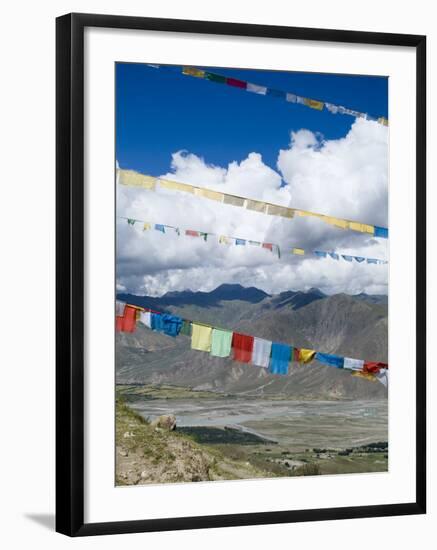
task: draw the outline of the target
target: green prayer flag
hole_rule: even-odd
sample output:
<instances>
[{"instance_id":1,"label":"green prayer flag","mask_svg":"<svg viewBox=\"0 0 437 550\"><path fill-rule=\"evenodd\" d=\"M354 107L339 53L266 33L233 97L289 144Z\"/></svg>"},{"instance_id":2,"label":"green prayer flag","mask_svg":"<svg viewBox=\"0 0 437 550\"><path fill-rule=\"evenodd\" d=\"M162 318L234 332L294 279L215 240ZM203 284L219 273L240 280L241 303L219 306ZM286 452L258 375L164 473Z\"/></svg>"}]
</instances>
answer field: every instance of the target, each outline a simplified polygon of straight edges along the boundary
<instances>
[{"instance_id":1,"label":"green prayer flag","mask_svg":"<svg viewBox=\"0 0 437 550\"><path fill-rule=\"evenodd\" d=\"M191 337L192 331L192 329L191 322L187 320L183 320L182 322L182 326L180 332L180 334Z\"/></svg>"},{"instance_id":2,"label":"green prayer flag","mask_svg":"<svg viewBox=\"0 0 437 550\"><path fill-rule=\"evenodd\" d=\"M136 220L134 219L127 219L127 223L131 225L134 225Z\"/></svg>"},{"instance_id":3,"label":"green prayer flag","mask_svg":"<svg viewBox=\"0 0 437 550\"><path fill-rule=\"evenodd\" d=\"M205 78L208 80L218 83L225 83L226 81L226 77L219 75L213 73L205 72Z\"/></svg>"},{"instance_id":4,"label":"green prayer flag","mask_svg":"<svg viewBox=\"0 0 437 550\"><path fill-rule=\"evenodd\" d=\"M213 328L212 334L211 349L210 355L218 357L228 357L231 352L232 338L233 332L229 331Z\"/></svg>"}]
</instances>

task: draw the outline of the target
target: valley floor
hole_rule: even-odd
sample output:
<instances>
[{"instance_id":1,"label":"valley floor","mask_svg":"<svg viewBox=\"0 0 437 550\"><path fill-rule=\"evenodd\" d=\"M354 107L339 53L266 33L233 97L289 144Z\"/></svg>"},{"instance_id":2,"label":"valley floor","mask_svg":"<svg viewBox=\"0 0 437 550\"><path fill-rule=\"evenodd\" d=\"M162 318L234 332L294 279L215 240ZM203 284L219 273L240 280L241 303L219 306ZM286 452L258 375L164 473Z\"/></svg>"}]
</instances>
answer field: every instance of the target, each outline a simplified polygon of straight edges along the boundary
<instances>
[{"instance_id":1,"label":"valley floor","mask_svg":"<svg viewBox=\"0 0 437 550\"><path fill-rule=\"evenodd\" d=\"M266 433L273 428L278 434L290 428L283 424L285 418L275 418L251 423L257 429L241 430L238 426L198 425L177 425L176 431L168 432L153 429L145 412L155 409L161 414L164 406L167 412L177 409L181 402L195 403L208 409L210 403L221 402L223 407L235 408L239 400L230 396L212 396L210 392L194 392L186 388L139 386L122 386L117 388L116 424L116 485L242 479L327 474L338 474L372 472L384 472L388 470L388 452L387 443L384 439L386 421L381 417L381 425L372 432L372 419L350 419L336 412L332 420L337 429L336 446L308 446L291 444L289 437L266 438ZM326 418L312 419L310 431L306 419L299 415L299 425L293 418L294 425L301 430L308 430L316 436L317 429L324 435ZM378 416L385 405L375 405ZM238 407L247 408L247 404L244 400ZM310 437L314 442L324 440ZM371 440L372 435L382 437ZM278 404L272 400L271 407ZM368 405L362 410L371 410ZM344 441L344 445L339 445L338 441Z\"/></svg>"}]
</instances>

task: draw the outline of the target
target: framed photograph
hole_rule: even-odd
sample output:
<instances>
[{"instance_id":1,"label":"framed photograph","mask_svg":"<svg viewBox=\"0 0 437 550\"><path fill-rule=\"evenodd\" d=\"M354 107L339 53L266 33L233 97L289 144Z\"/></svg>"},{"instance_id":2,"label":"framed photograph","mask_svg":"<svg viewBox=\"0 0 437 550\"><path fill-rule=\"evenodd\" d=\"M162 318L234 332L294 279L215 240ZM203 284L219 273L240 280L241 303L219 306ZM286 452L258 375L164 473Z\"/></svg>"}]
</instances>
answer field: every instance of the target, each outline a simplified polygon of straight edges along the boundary
<instances>
[{"instance_id":1,"label":"framed photograph","mask_svg":"<svg viewBox=\"0 0 437 550\"><path fill-rule=\"evenodd\" d=\"M169 530L425 513L425 98L425 36L82 14L70 14L57 18L57 531L72 536Z\"/></svg>"}]
</instances>

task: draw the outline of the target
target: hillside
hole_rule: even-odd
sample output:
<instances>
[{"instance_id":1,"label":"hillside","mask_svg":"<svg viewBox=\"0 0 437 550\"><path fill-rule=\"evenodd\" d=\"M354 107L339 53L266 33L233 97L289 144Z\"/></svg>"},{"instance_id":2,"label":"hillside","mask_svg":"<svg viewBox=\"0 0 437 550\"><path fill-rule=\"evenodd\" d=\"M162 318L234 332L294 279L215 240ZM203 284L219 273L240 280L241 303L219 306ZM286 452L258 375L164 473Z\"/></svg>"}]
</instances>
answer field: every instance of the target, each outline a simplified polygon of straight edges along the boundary
<instances>
[{"instance_id":1,"label":"hillside","mask_svg":"<svg viewBox=\"0 0 437 550\"><path fill-rule=\"evenodd\" d=\"M342 294L326 296L315 288L305 293L291 291L272 296L252 288L246 289L237 285L224 285L209 293L182 292L155 298L120 295L119 298L135 304L175 313L189 319L201 321L277 341L343 355L383 361L387 361L387 307L384 298L364 295L352 296ZM308 366L292 365L288 377L271 376L265 369L240 364L227 359L214 358L205 353L191 351L189 338L181 336L175 339L153 332L139 324L135 334L117 334L116 363L117 383L167 384L228 393L311 399L325 399L386 398L386 389L380 384L357 379L346 372L314 363Z\"/></svg>"}]
</instances>

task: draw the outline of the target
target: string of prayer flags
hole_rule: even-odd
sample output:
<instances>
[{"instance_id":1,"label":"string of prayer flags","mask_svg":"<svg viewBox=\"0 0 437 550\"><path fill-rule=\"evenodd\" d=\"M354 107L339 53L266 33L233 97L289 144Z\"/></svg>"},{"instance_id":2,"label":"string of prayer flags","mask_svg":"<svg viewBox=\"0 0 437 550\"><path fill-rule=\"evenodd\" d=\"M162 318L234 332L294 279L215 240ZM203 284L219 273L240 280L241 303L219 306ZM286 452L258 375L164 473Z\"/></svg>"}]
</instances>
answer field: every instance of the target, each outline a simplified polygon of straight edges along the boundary
<instances>
[{"instance_id":1,"label":"string of prayer flags","mask_svg":"<svg viewBox=\"0 0 437 550\"><path fill-rule=\"evenodd\" d=\"M181 74L202 79L212 82L226 85L260 95L269 96L278 99L284 100L288 102L302 105L320 111L326 110L332 114L340 114L375 121L381 125L388 126L388 120L385 116L375 117L369 115L369 114L331 103L305 97L289 92L252 83L242 80L225 76L207 71L202 70L195 67L184 66ZM154 68L158 67L154 64Z\"/></svg>"},{"instance_id":2,"label":"string of prayer flags","mask_svg":"<svg viewBox=\"0 0 437 550\"><path fill-rule=\"evenodd\" d=\"M232 356L233 360L243 363L250 363L255 366L268 368L271 375L287 375L290 363L295 361L304 364L308 364L315 360L326 366L349 370L352 374L368 380L378 381L387 387L388 383L388 364L383 362L367 361L319 352L311 349L301 348L256 337L201 323L196 323L171 314L162 313L117 301L116 306L116 331L135 332L137 317L144 326L173 337L182 334L191 338L191 349L201 351L209 352L211 356L224 358Z\"/></svg>"},{"instance_id":3,"label":"string of prayer flags","mask_svg":"<svg viewBox=\"0 0 437 550\"><path fill-rule=\"evenodd\" d=\"M303 217L314 217L332 226L346 230L350 230L371 235L380 238L388 239L388 228L363 223L335 217L300 209L283 206L232 195L216 191L187 184L183 184L149 176L144 176L138 173L139 179L144 178L154 179L155 184L145 188L151 190L156 190L157 185L163 188L194 194L199 197L238 207L244 207L258 213L291 219L296 215ZM131 175L137 173L130 170L118 169L120 184L137 187L136 178ZM125 176L125 172L129 173L129 177Z\"/></svg>"}]
</instances>

